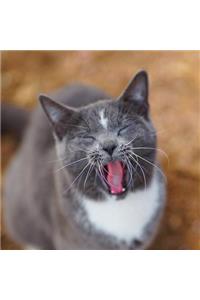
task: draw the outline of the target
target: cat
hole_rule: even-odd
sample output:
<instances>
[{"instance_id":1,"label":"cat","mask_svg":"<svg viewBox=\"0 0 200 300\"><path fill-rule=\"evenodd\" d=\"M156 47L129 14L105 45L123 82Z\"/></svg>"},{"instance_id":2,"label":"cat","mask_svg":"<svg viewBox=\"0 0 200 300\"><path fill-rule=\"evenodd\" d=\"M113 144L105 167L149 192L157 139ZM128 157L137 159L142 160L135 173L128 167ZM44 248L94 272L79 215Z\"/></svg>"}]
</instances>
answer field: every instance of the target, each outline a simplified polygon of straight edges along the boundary
<instances>
[{"instance_id":1,"label":"cat","mask_svg":"<svg viewBox=\"0 0 200 300\"><path fill-rule=\"evenodd\" d=\"M148 76L146 71L139 71L117 99L113 99L97 88L81 85L74 85L66 87L50 95L40 94L39 99L41 106L32 113L22 143L7 172L5 183L4 206L6 228L11 237L25 248L48 249L148 249L152 243L158 229L165 205L165 182L160 168L157 164L156 154L157 136L150 117L148 94Z\"/></svg>"}]
</instances>

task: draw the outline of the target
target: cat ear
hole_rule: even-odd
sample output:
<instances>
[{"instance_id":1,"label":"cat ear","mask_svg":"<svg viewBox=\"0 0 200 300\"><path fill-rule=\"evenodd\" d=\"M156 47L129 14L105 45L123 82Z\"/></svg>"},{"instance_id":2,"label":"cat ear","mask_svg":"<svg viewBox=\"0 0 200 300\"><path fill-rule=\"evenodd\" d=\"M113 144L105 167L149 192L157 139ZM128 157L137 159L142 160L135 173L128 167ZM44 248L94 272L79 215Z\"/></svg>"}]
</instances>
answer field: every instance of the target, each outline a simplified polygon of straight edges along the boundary
<instances>
[{"instance_id":1,"label":"cat ear","mask_svg":"<svg viewBox=\"0 0 200 300\"><path fill-rule=\"evenodd\" d=\"M138 114L142 115L146 117L148 116L149 107L148 100L148 76L146 71L139 71L135 76L130 82L125 90L119 98L119 99L125 103L129 103L134 105L134 108Z\"/></svg>"},{"instance_id":2,"label":"cat ear","mask_svg":"<svg viewBox=\"0 0 200 300\"><path fill-rule=\"evenodd\" d=\"M67 124L77 112L75 109L65 106L56 102L47 96L42 94L40 95L39 96L39 100L43 109L47 116L55 132L59 139L62 139L65 134L66 134Z\"/></svg>"}]
</instances>

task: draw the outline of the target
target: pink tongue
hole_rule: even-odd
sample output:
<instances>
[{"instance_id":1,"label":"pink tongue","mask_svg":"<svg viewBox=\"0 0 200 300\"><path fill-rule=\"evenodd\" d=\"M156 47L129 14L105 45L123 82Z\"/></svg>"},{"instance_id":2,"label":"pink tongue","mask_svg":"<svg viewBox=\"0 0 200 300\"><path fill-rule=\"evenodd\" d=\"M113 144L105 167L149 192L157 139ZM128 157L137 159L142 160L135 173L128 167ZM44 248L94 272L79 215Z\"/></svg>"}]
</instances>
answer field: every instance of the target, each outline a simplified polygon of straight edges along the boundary
<instances>
[{"instance_id":1,"label":"pink tongue","mask_svg":"<svg viewBox=\"0 0 200 300\"><path fill-rule=\"evenodd\" d=\"M117 194L123 192L123 187L122 183L123 179L123 169L122 165L120 161L115 161L107 164L108 173L107 175L107 179L110 189L111 193L113 194Z\"/></svg>"}]
</instances>

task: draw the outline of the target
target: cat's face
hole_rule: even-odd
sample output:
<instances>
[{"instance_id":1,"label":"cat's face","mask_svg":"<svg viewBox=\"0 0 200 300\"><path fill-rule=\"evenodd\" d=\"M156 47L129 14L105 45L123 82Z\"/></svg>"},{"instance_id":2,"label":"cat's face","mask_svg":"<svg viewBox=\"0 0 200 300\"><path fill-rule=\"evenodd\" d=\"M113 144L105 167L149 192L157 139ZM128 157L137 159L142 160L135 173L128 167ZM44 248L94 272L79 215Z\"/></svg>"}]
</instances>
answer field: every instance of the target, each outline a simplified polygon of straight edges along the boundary
<instances>
[{"instance_id":1,"label":"cat's face","mask_svg":"<svg viewBox=\"0 0 200 300\"><path fill-rule=\"evenodd\" d=\"M102 100L83 108L76 110L64 107L43 96L42 97L42 104L53 126L57 142L57 147L59 158L63 159L63 164L72 176L74 186L84 192L92 192L93 194L98 191L118 195L119 197L129 191L147 186L151 178L152 174L156 151L156 138L155 131L149 118L148 95L148 85L146 73L140 72L134 79L119 99L115 100Z\"/></svg>"}]
</instances>

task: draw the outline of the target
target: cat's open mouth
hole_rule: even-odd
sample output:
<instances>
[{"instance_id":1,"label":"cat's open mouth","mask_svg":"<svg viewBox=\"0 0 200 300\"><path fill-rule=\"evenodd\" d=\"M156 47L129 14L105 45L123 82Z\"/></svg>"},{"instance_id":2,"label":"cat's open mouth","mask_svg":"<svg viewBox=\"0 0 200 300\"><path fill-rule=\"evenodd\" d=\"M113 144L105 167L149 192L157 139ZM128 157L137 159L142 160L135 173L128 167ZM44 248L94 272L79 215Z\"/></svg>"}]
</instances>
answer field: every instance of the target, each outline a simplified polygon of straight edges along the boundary
<instances>
[{"instance_id":1,"label":"cat's open mouth","mask_svg":"<svg viewBox=\"0 0 200 300\"><path fill-rule=\"evenodd\" d=\"M110 193L113 195L119 195L125 192L126 190L126 168L124 164L120 161L119 160L115 161L112 161L105 165L104 166L104 173L106 180L106 184L108 188Z\"/></svg>"}]
</instances>

